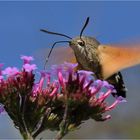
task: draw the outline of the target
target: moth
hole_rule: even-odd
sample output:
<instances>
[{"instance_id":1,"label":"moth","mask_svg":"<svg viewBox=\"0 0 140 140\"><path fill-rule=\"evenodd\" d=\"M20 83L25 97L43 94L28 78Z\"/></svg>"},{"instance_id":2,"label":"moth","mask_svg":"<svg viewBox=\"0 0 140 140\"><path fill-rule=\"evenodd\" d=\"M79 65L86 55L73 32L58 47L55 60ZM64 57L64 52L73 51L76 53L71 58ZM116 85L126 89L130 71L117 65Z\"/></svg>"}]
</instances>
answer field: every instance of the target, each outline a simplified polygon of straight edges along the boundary
<instances>
[{"instance_id":1,"label":"moth","mask_svg":"<svg viewBox=\"0 0 140 140\"><path fill-rule=\"evenodd\" d=\"M54 43L50 51L46 60L46 64L54 47L57 43L62 43L64 42L69 43L69 47L65 48L61 47L56 47L57 56L62 57L58 60L73 62L71 63L78 63L77 70L82 69L82 70L86 70L94 72L96 78L99 79L108 81L108 82L114 86L117 92L118 93L112 93L114 97L115 96L119 96L126 97L126 90L121 72L119 71L121 70L135 65L140 64L140 49L139 45L130 45L104 44L100 43L96 38L88 36L83 36L83 32L86 27L87 26L89 21L89 17L87 17L86 21L81 31L79 36L72 38L64 34L53 32L51 32L45 29L41 29L40 31L50 34L58 35L61 36L65 37L69 39L68 41L59 41Z\"/></svg>"}]
</instances>

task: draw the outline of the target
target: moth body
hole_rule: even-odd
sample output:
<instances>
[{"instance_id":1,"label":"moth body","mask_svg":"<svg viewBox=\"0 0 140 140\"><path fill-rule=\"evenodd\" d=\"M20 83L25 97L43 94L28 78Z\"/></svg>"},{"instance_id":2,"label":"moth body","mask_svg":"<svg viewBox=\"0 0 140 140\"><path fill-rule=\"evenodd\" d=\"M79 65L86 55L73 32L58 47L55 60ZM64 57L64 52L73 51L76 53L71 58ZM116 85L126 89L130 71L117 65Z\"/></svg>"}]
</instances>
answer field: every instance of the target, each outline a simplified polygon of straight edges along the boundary
<instances>
[{"instance_id":1,"label":"moth body","mask_svg":"<svg viewBox=\"0 0 140 140\"><path fill-rule=\"evenodd\" d=\"M121 73L120 72L112 73L112 75L108 75L110 76L104 74L104 66L107 64L101 62L104 62L101 60L105 58L102 58L102 52L100 48L100 43L95 38L83 36L80 38L81 37L77 37L71 40L69 44L72 49L73 49L76 59L78 63L78 69L82 69L87 70L94 72L94 74L95 78L99 79L106 80L113 85L114 85L115 89L116 89L117 93L112 93L114 97L115 96L121 96L126 97L126 90ZM111 60L112 59L108 60L111 61ZM109 67L108 68L109 70Z\"/></svg>"}]
</instances>

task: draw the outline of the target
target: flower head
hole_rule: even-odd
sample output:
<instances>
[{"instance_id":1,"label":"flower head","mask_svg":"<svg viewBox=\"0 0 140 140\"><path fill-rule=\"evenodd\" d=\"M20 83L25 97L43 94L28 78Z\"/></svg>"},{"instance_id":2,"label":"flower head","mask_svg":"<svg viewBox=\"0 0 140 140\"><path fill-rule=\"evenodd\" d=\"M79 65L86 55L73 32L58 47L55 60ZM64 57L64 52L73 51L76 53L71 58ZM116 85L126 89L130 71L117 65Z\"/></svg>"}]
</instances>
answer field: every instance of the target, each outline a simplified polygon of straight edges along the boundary
<instances>
[{"instance_id":1,"label":"flower head","mask_svg":"<svg viewBox=\"0 0 140 140\"><path fill-rule=\"evenodd\" d=\"M65 63L59 66L55 65L50 71L41 71L39 81L35 81L35 77L34 72L38 67L34 64L30 64L29 62L34 59L32 57L22 56L24 63L21 70L19 70L15 67L9 67L2 71L2 73L0 76L0 102L13 120L14 124L21 130L25 129L19 124L27 124L31 133L37 135L41 132L46 129L57 130L63 130L63 127L67 127L68 132L72 126L76 128L84 121L91 118L97 121L104 121L112 117L109 115L104 115L104 113L113 109L120 103L125 101L122 97L114 98L113 104L107 105L109 104L106 100L111 94L114 90L114 87L105 81L99 80L95 80L93 72L81 70L82 71L74 71L77 64ZM7 78L3 79L3 75L7 75ZM0 108L0 112L4 109ZM67 124L62 124L65 122Z\"/></svg>"},{"instance_id":2,"label":"flower head","mask_svg":"<svg viewBox=\"0 0 140 140\"><path fill-rule=\"evenodd\" d=\"M28 64L35 59L31 56L29 56L21 55L21 58L24 62L24 64Z\"/></svg>"},{"instance_id":3,"label":"flower head","mask_svg":"<svg viewBox=\"0 0 140 140\"><path fill-rule=\"evenodd\" d=\"M35 64L25 64L24 63L23 68L26 72L30 72L38 68L37 67Z\"/></svg>"},{"instance_id":4,"label":"flower head","mask_svg":"<svg viewBox=\"0 0 140 140\"><path fill-rule=\"evenodd\" d=\"M16 75L19 71L16 67L7 67L6 69L2 71L2 73L3 75L12 76Z\"/></svg>"}]
</instances>

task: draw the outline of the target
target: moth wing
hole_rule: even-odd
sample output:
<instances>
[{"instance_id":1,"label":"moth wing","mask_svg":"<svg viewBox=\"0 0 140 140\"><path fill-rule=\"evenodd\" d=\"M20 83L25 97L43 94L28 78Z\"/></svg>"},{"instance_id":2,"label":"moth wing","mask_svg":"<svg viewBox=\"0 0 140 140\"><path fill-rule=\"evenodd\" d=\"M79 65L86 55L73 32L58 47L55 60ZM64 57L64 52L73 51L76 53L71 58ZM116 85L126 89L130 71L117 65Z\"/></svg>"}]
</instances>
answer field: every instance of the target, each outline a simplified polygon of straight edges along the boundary
<instances>
[{"instance_id":1,"label":"moth wing","mask_svg":"<svg viewBox=\"0 0 140 140\"><path fill-rule=\"evenodd\" d=\"M102 68L103 75L104 79L105 79L109 77L115 73L121 70L135 65L140 64L140 45L109 45L100 45L98 48L99 53L99 57Z\"/></svg>"},{"instance_id":2,"label":"moth wing","mask_svg":"<svg viewBox=\"0 0 140 140\"><path fill-rule=\"evenodd\" d=\"M50 65L48 66L56 64L61 64L65 62L65 61L68 62L73 63L77 63L73 50L69 47L55 47L52 52L49 58L47 65ZM35 55L38 59L42 61L42 62L40 63L45 64L45 61L47 57L50 50L50 48L46 48L44 49L38 50Z\"/></svg>"}]
</instances>

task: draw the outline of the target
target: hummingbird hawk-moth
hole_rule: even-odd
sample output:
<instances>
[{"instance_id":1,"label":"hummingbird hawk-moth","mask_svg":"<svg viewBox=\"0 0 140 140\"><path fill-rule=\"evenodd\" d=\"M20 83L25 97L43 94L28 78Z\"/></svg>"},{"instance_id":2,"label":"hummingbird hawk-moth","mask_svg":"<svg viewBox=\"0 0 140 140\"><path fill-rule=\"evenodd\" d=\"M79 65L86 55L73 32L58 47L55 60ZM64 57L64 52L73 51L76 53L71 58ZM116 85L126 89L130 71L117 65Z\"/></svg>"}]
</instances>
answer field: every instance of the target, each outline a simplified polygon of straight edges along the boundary
<instances>
[{"instance_id":1,"label":"hummingbird hawk-moth","mask_svg":"<svg viewBox=\"0 0 140 140\"><path fill-rule=\"evenodd\" d=\"M122 75L120 72L120 70L139 64L140 64L140 50L139 45L131 45L131 47L126 45L105 45L100 43L99 41L92 37L82 35L84 30L86 27L89 21L89 17L88 17L78 37L72 38L64 34L53 32L51 32L47 30L41 29L43 32L51 34L59 35L67 38L71 40L67 41L59 41L54 43L46 60L46 62L47 62L53 48L57 43L68 42L70 47L65 48L61 47L57 48L58 53L57 57L58 56L62 57L60 59L64 61L68 61L74 63L78 63L77 69L80 70L78 69L88 70L94 72L96 78L104 80L107 80L110 84L114 85L115 89L116 89L117 93L112 93L114 97L115 96L119 96L126 97L126 89L124 84Z\"/></svg>"}]
</instances>

